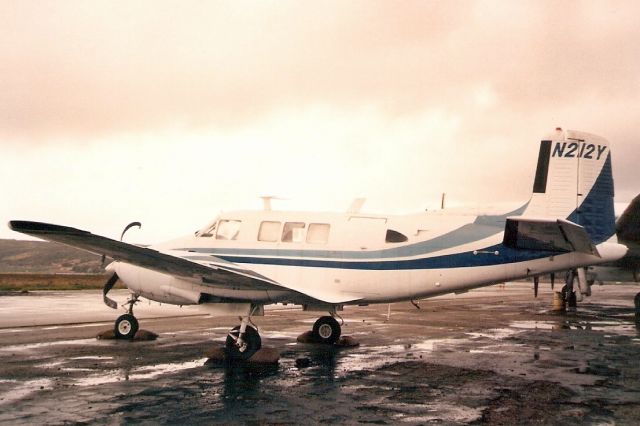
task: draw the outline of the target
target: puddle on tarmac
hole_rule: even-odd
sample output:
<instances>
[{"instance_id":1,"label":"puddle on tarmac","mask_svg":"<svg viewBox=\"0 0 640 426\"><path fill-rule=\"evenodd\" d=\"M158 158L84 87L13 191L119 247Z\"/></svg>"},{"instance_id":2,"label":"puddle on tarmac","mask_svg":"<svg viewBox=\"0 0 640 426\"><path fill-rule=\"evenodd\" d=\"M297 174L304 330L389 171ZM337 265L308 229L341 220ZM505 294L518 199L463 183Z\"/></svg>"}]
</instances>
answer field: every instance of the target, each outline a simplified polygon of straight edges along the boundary
<instances>
[{"instance_id":1,"label":"puddle on tarmac","mask_svg":"<svg viewBox=\"0 0 640 426\"><path fill-rule=\"evenodd\" d=\"M408 348L405 346L402 348L410 349L414 348L422 351L426 351L431 352L442 349L447 349L455 346L461 343L465 339L431 339L415 344L413 344Z\"/></svg>"},{"instance_id":2,"label":"puddle on tarmac","mask_svg":"<svg viewBox=\"0 0 640 426\"><path fill-rule=\"evenodd\" d=\"M523 348L526 348L526 345L522 344L501 344L497 345L488 345L484 346L474 349L470 349L468 353L477 354L502 354L502 355L511 353L512 354L521 353Z\"/></svg>"},{"instance_id":3,"label":"puddle on tarmac","mask_svg":"<svg viewBox=\"0 0 640 426\"><path fill-rule=\"evenodd\" d=\"M54 362L39 364L36 365L36 367L41 368L52 368L57 367L64 364L64 361L54 361Z\"/></svg>"},{"instance_id":4,"label":"puddle on tarmac","mask_svg":"<svg viewBox=\"0 0 640 426\"><path fill-rule=\"evenodd\" d=\"M0 347L0 351L23 351L45 347L55 346L60 345L79 345L96 344L96 338L92 338L90 339L64 340L55 341L29 344Z\"/></svg>"},{"instance_id":5,"label":"puddle on tarmac","mask_svg":"<svg viewBox=\"0 0 640 426\"><path fill-rule=\"evenodd\" d=\"M112 325L114 323L110 322L100 322L98 323L75 324L52 326L46 327L42 327L41 330L51 330L77 328L84 328L102 326Z\"/></svg>"},{"instance_id":6,"label":"puddle on tarmac","mask_svg":"<svg viewBox=\"0 0 640 426\"><path fill-rule=\"evenodd\" d=\"M170 363L139 367L130 370L120 369L106 373L93 375L78 379L74 383L74 385L82 387L113 383L121 381L138 380L151 379L166 374L174 373L189 369L201 367L205 364L206 358L178 363Z\"/></svg>"},{"instance_id":7,"label":"puddle on tarmac","mask_svg":"<svg viewBox=\"0 0 640 426\"><path fill-rule=\"evenodd\" d=\"M129 374L129 380L138 380L154 378L164 374L167 374L194 368L202 367L207 360L207 358L204 358L180 363L174 363L160 364L152 366L142 367Z\"/></svg>"},{"instance_id":8,"label":"puddle on tarmac","mask_svg":"<svg viewBox=\"0 0 640 426\"><path fill-rule=\"evenodd\" d=\"M69 359L78 360L112 360L115 358L112 356L79 356L77 357L73 357Z\"/></svg>"},{"instance_id":9,"label":"puddle on tarmac","mask_svg":"<svg viewBox=\"0 0 640 426\"><path fill-rule=\"evenodd\" d=\"M515 330L508 328L498 328L494 329L490 329L485 332L470 332L464 333L469 336L475 339L484 338L488 338L494 340L501 340L506 338L511 337L522 332L522 330Z\"/></svg>"},{"instance_id":10,"label":"puddle on tarmac","mask_svg":"<svg viewBox=\"0 0 640 426\"><path fill-rule=\"evenodd\" d=\"M8 384L9 390L0 392L0 406L23 399L29 395L40 390L51 389L53 381L50 379L37 379L24 382L9 380L0 381L0 389L6 387L2 385Z\"/></svg>"},{"instance_id":11,"label":"puddle on tarmac","mask_svg":"<svg viewBox=\"0 0 640 426\"><path fill-rule=\"evenodd\" d=\"M276 331L272 332L267 332L269 339L284 339L288 340L293 339L295 340L301 333L297 332L289 332Z\"/></svg>"},{"instance_id":12,"label":"puddle on tarmac","mask_svg":"<svg viewBox=\"0 0 640 426\"><path fill-rule=\"evenodd\" d=\"M592 330L597 331L605 331L615 333L620 335L633 336L637 335L638 331L635 324L607 321L595 321L590 324Z\"/></svg>"},{"instance_id":13,"label":"puddle on tarmac","mask_svg":"<svg viewBox=\"0 0 640 426\"><path fill-rule=\"evenodd\" d=\"M449 422L469 423L479 419L483 413L481 408L476 409L460 405L456 405L443 403L437 404L412 405L406 404L394 404L390 407L402 410L403 414L398 414L394 416L396 420L405 423L426 423L441 422L445 419ZM430 412L430 414L415 415L417 410Z\"/></svg>"},{"instance_id":14,"label":"puddle on tarmac","mask_svg":"<svg viewBox=\"0 0 640 426\"><path fill-rule=\"evenodd\" d=\"M510 327L521 329L525 329L529 330L532 329L536 329L551 330L558 327L557 323L549 321L513 321L510 323Z\"/></svg>"}]
</instances>

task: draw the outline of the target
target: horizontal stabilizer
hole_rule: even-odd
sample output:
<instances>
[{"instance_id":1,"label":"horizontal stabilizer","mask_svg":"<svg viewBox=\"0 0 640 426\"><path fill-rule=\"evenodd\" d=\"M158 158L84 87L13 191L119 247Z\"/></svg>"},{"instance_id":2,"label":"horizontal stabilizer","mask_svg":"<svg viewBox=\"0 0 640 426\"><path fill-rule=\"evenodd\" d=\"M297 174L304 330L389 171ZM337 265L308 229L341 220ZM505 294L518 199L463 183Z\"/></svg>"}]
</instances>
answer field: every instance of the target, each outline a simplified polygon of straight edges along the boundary
<instances>
[{"instance_id":1,"label":"horizontal stabilizer","mask_svg":"<svg viewBox=\"0 0 640 426\"><path fill-rule=\"evenodd\" d=\"M554 220L550 219L536 219L520 217L509 217L506 222L504 239L503 243L508 247L519 249L558 252L579 252L599 256L598 251L584 227L569 221L561 219Z\"/></svg>"}]
</instances>

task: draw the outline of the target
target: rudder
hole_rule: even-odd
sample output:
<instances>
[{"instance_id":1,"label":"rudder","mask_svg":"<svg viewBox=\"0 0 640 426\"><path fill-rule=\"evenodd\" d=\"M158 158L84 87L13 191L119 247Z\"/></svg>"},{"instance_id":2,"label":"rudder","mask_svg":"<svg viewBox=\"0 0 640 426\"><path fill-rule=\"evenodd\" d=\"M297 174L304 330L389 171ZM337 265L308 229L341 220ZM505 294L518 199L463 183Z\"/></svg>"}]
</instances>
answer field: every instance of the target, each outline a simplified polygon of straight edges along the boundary
<instances>
[{"instance_id":1,"label":"rudder","mask_svg":"<svg viewBox=\"0 0 640 426\"><path fill-rule=\"evenodd\" d=\"M541 141L535 180L531 200L524 214L525 216L551 218L565 218L584 227L595 244L606 241L615 235L614 192L610 148L607 140L595 135L576 131L556 129L554 133Z\"/></svg>"}]
</instances>

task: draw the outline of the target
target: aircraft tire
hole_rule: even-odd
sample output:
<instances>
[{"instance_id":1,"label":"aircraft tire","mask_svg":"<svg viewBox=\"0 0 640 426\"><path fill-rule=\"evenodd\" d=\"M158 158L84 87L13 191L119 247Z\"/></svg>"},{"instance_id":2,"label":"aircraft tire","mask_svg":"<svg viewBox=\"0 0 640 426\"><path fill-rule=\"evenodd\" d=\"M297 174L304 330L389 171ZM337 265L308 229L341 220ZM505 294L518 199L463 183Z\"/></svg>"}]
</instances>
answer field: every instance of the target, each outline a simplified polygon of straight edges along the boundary
<instances>
[{"instance_id":1,"label":"aircraft tire","mask_svg":"<svg viewBox=\"0 0 640 426\"><path fill-rule=\"evenodd\" d=\"M332 344L336 343L339 339L341 334L341 327L337 320L330 316L323 316L317 320L314 324L313 329L313 335L314 339L320 342L328 344Z\"/></svg>"},{"instance_id":2,"label":"aircraft tire","mask_svg":"<svg viewBox=\"0 0 640 426\"><path fill-rule=\"evenodd\" d=\"M562 287L561 291L562 295L567 307L570 308L576 308L577 306L577 297L575 293L576 292L571 292L568 290L566 285Z\"/></svg>"},{"instance_id":3,"label":"aircraft tire","mask_svg":"<svg viewBox=\"0 0 640 426\"><path fill-rule=\"evenodd\" d=\"M640 292L636 294L634 298L634 303L636 312L640 312Z\"/></svg>"},{"instance_id":4,"label":"aircraft tire","mask_svg":"<svg viewBox=\"0 0 640 426\"><path fill-rule=\"evenodd\" d=\"M233 336L238 337L241 326L237 326L232 329L226 339L226 348L229 357L233 359L247 360L257 352L261 347L261 338L257 330L253 327L248 325L245 331L244 338L243 336L244 343L243 347L238 347L236 344L236 340Z\"/></svg>"},{"instance_id":5,"label":"aircraft tire","mask_svg":"<svg viewBox=\"0 0 640 426\"><path fill-rule=\"evenodd\" d=\"M124 339L133 339L139 328L139 324L137 320L133 315L129 314L126 314L119 316L115 323L114 331L117 338Z\"/></svg>"}]
</instances>

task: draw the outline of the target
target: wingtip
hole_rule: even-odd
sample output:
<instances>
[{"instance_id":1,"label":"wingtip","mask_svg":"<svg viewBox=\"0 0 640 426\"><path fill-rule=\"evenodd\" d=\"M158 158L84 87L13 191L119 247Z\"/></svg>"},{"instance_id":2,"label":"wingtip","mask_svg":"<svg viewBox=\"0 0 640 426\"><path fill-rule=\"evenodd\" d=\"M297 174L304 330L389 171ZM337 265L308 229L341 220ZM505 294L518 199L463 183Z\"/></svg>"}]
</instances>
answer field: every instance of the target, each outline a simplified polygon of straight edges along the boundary
<instances>
[{"instance_id":1,"label":"wingtip","mask_svg":"<svg viewBox=\"0 0 640 426\"><path fill-rule=\"evenodd\" d=\"M78 233L86 233L88 232L69 227L47 223L42 222L18 220L11 220L8 224L9 228L14 231L27 234L35 234L58 233L71 233L69 232Z\"/></svg>"},{"instance_id":2,"label":"wingtip","mask_svg":"<svg viewBox=\"0 0 640 426\"><path fill-rule=\"evenodd\" d=\"M21 232L19 231L20 227L20 224L25 221L14 220L10 220L7 224L7 225L11 230Z\"/></svg>"}]
</instances>

